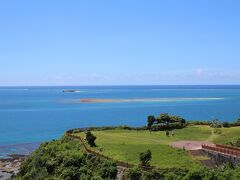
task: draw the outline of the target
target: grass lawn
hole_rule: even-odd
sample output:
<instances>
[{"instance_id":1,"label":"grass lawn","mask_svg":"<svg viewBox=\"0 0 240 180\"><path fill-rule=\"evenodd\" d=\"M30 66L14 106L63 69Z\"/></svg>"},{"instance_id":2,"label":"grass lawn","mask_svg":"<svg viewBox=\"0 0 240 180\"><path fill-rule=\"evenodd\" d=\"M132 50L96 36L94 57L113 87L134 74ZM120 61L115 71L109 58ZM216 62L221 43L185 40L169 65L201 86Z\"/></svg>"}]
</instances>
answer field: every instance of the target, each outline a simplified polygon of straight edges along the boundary
<instances>
[{"instance_id":1,"label":"grass lawn","mask_svg":"<svg viewBox=\"0 0 240 180\"><path fill-rule=\"evenodd\" d=\"M220 129L221 133L222 134L218 134L213 140L214 143L223 144L225 144L233 140L237 140L235 139L240 138L240 127L232 127L230 128L222 128Z\"/></svg>"},{"instance_id":2,"label":"grass lawn","mask_svg":"<svg viewBox=\"0 0 240 180\"><path fill-rule=\"evenodd\" d=\"M103 149L102 153L113 158L113 159L120 160L131 163L138 164L139 162L139 153L144 151L150 149L152 153L152 157L151 164L152 165L164 168L179 167L194 167L199 168L201 165L197 158L193 158L188 152L180 149L174 149L168 145L172 142L182 140L187 140L210 141L220 143L225 143L232 139L237 135L240 137L240 128L221 128L222 134L214 134L213 129L207 126L190 126L183 129L173 131L176 134L172 137L167 137L163 131L153 132L150 135L149 131L122 130L114 130L94 131L91 132L97 137L96 142L97 147L94 149L98 150L101 148ZM85 133L78 133L81 137L85 137Z\"/></svg>"}]
</instances>

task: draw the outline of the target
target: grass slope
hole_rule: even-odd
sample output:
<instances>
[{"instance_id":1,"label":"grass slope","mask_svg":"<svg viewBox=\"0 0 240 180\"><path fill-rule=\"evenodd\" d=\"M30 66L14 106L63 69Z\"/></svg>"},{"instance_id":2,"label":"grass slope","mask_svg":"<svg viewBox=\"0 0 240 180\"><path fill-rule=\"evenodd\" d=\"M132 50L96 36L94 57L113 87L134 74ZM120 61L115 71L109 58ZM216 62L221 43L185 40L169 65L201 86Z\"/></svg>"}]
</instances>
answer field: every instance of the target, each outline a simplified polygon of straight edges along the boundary
<instances>
[{"instance_id":1,"label":"grass slope","mask_svg":"<svg viewBox=\"0 0 240 180\"><path fill-rule=\"evenodd\" d=\"M213 129L208 126L190 126L183 129L175 130L175 136L171 137L167 137L163 131L156 132L152 132L151 134L147 131L123 130L115 130L93 131L92 132L97 138L96 142L97 146L95 149L98 150L102 148L102 153L113 158L113 159L125 161L131 163L137 164L139 163L138 159L139 153L149 149L152 151L152 159L151 164L155 166L166 168L177 167L187 167L194 167L198 168L202 165L186 151L179 149L175 149L169 146L170 143L175 141L184 140L209 141L217 143L226 143L237 137L240 137L240 127L232 128L220 128L221 134L214 134ZM78 133L81 137L85 137L85 133Z\"/></svg>"},{"instance_id":2,"label":"grass slope","mask_svg":"<svg viewBox=\"0 0 240 180\"><path fill-rule=\"evenodd\" d=\"M220 130L221 134L215 135L215 137L211 140L215 143L221 144L225 144L233 140L237 140L235 139L240 138L240 127L232 127L230 128L221 128Z\"/></svg>"},{"instance_id":3,"label":"grass slope","mask_svg":"<svg viewBox=\"0 0 240 180\"><path fill-rule=\"evenodd\" d=\"M170 143L175 141L182 140L206 140L211 136L212 132L210 128L206 126L192 126L179 130L175 130L175 137L166 137L165 132L152 132L151 134L147 131L121 130L115 130L95 131L91 132L97 137L96 143L98 147L96 149L103 148L103 154L111 157L117 160L125 161L131 163L137 164L139 163L138 159L139 153L144 151L150 149L152 153L152 159L151 164L155 166L167 168L176 167L199 167L201 166L199 162L192 159L188 152L180 149L175 149L169 146ZM83 133L78 134L83 137L86 135Z\"/></svg>"}]
</instances>

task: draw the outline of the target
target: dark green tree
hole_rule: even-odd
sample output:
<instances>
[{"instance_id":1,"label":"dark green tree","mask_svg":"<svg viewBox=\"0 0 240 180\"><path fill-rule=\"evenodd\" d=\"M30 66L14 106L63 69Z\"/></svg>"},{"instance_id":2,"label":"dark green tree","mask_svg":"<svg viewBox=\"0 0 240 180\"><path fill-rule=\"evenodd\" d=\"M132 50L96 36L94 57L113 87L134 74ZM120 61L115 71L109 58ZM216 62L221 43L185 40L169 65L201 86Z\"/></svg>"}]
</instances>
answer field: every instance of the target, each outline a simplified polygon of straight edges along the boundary
<instances>
[{"instance_id":1,"label":"dark green tree","mask_svg":"<svg viewBox=\"0 0 240 180\"><path fill-rule=\"evenodd\" d=\"M156 119L155 118L153 115L149 115L151 116L148 116L147 125L148 129L150 132L151 133L152 126L154 123Z\"/></svg>"},{"instance_id":2,"label":"dark green tree","mask_svg":"<svg viewBox=\"0 0 240 180\"><path fill-rule=\"evenodd\" d=\"M186 120L179 116L170 116L170 122L174 123L178 123L182 124L182 125L186 123Z\"/></svg>"},{"instance_id":3,"label":"dark green tree","mask_svg":"<svg viewBox=\"0 0 240 180\"><path fill-rule=\"evenodd\" d=\"M96 138L96 136L95 136L89 131L87 131L86 134L86 139L89 145L93 147L94 146L96 146L95 142Z\"/></svg>"},{"instance_id":4,"label":"dark green tree","mask_svg":"<svg viewBox=\"0 0 240 180\"><path fill-rule=\"evenodd\" d=\"M150 150L146 150L148 151L142 152L139 154L140 165L145 166L149 166L150 164L150 162L149 162L152 158L152 154Z\"/></svg>"},{"instance_id":5,"label":"dark green tree","mask_svg":"<svg viewBox=\"0 0 240 180\"><path fill-rule=\"evenodd\" d=\"M157 118L159 123L163 123L168 124L170 123L171 118L168 113L161 113L163 114L159 114L161 115Z\"/></svg>"},{"instance_id":6,"label":"dark green tree","mask_svg":"<svg viewBox=\"0 0 240 180\"><path fill-rule=\"evenodd\" d=\"M230 127L230 123L228 122L223 122L222 126L223 124L223 127L228 128Z\"/></svg>"}]
</instances>

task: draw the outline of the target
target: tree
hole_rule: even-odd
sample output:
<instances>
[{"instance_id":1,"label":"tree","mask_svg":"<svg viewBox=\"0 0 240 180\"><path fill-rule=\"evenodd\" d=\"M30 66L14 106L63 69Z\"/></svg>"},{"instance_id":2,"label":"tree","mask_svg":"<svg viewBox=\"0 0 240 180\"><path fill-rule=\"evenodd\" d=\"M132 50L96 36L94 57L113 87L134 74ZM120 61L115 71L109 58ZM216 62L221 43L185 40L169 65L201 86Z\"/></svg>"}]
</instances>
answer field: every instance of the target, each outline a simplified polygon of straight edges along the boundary
<instances>
[{"instance_id":1,"label":"tree","mask_svg":"<svg viewBox=\"0 0 240 180\"><path fill-rule=\"evenodd\" d=\"M148 115L147 126L151 134L152 125L154 124L154 123L156 119L155 118L153 115L150 115L149 117Z\"/></svg>"},{"instance_id":2,"label":"tree","mask_svg":"<svg viewBox=\"0 0 240 180\"><path fill-rule=\"evenodd\" d=\"M223 127L228 128L230 127L230 123L228 122L223 122L222 126L223 124Z\"/></svg>"},{"instance_id":3,"label":"tree","mask_svg":"<svg viewBox=\"0 0 240 180\"><path fill-rule=\"evenodd\" d=\"M170 116L170 121L174 123L180 123L182 125L186 123L186 120L179 116Z\"/></svg>"},{"instance_id":4,"label":"tree","mask_svg":"<svg viewBox=\"0 0 240 180\"><path fill-rule=\"evenodd\" d=\"M215 119L210 122L210 127L215 128L220 128L222 126L221 122L217 119Z\"/></svg>"},{"instance_id":5,"label":"tree","mask_svg":"<svg viewBox=\"0 0 240 180\"><path fill-rule=\"evenodd\" d=\"M158 118L158 122L161 123L169 124L169 123L171 119L171 118L168 113L164 113L160 114L160 116Z\"/></svg>"},{"instance_id":6,"label":"tree","mask_svg":"<svg viewBox=\"0 0 240 180\"><path fill-rule=\"evenodd\" d=\"M93 146L97 146L95 144L96 136L95 136L89 131L87 131L86 134L86 139L89 145L93 147Z\"/></svg>"},{"instance_id":7,"label":"tree","mask_svg":"<svg viewBox=\"0 0 240 180\"><path fill-rule=\"evenodd\" d=\"M185 127L187 124L186 120L179 116L173 116L166 113L162 113L157 117L151 116L153 115L148 116L147 123L147 127L151 134L151 131L163 130L167 130L178 129Z\"/></svg>"},{"instance_id":8,"label":"tree","mask_svg":"<svg viewBox=\"0 0 240 180\"><path fill-rule=\"evenodd\" d=\"M166 136L170 137L169 136L169 131L167 129L166 134Z\"/></svg>"},{"instance_id":9,"label":"tree","mask_svg":"<svg viewBox=\"0 0 240 180\"><path fill-rule=\"evenodd\" d=\"M143 166L149 166L150 164L150 162L149 162L152 158L152 154L150 150L146 150L148 151L143 152L142 151L139 155L140 164Z\"/></svg>"}]
</instances>

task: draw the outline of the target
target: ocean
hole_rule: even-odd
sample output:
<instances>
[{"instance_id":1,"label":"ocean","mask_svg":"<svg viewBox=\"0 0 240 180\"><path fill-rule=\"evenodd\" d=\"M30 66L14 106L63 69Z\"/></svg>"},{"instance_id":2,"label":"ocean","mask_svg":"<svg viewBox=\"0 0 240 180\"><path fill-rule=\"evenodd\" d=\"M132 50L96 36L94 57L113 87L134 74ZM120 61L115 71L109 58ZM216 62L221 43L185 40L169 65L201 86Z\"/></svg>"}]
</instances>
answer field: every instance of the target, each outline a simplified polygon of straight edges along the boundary
<instances>
[{"instance_id":1,"label":"ocean","mask_svg":"<svg viewBox=\"0 0 240 180\"><path fill-rule=\"evenodd\" d=\"M222 121L233 121L240 117L240 86L225 86L220 86L98 86L58 87L0 87L0 158L10 153L18 153L27 152L41 142L59 138L68 129L73 128L95 126L127 125L131 126L142 126L146 124L147 115L157 115L161 113L167 113L181 116L188 120L211 120L217 118ZM72 90L76 91L67 91L63 92L63 90Z\"/></svg>"}]
</instances>

